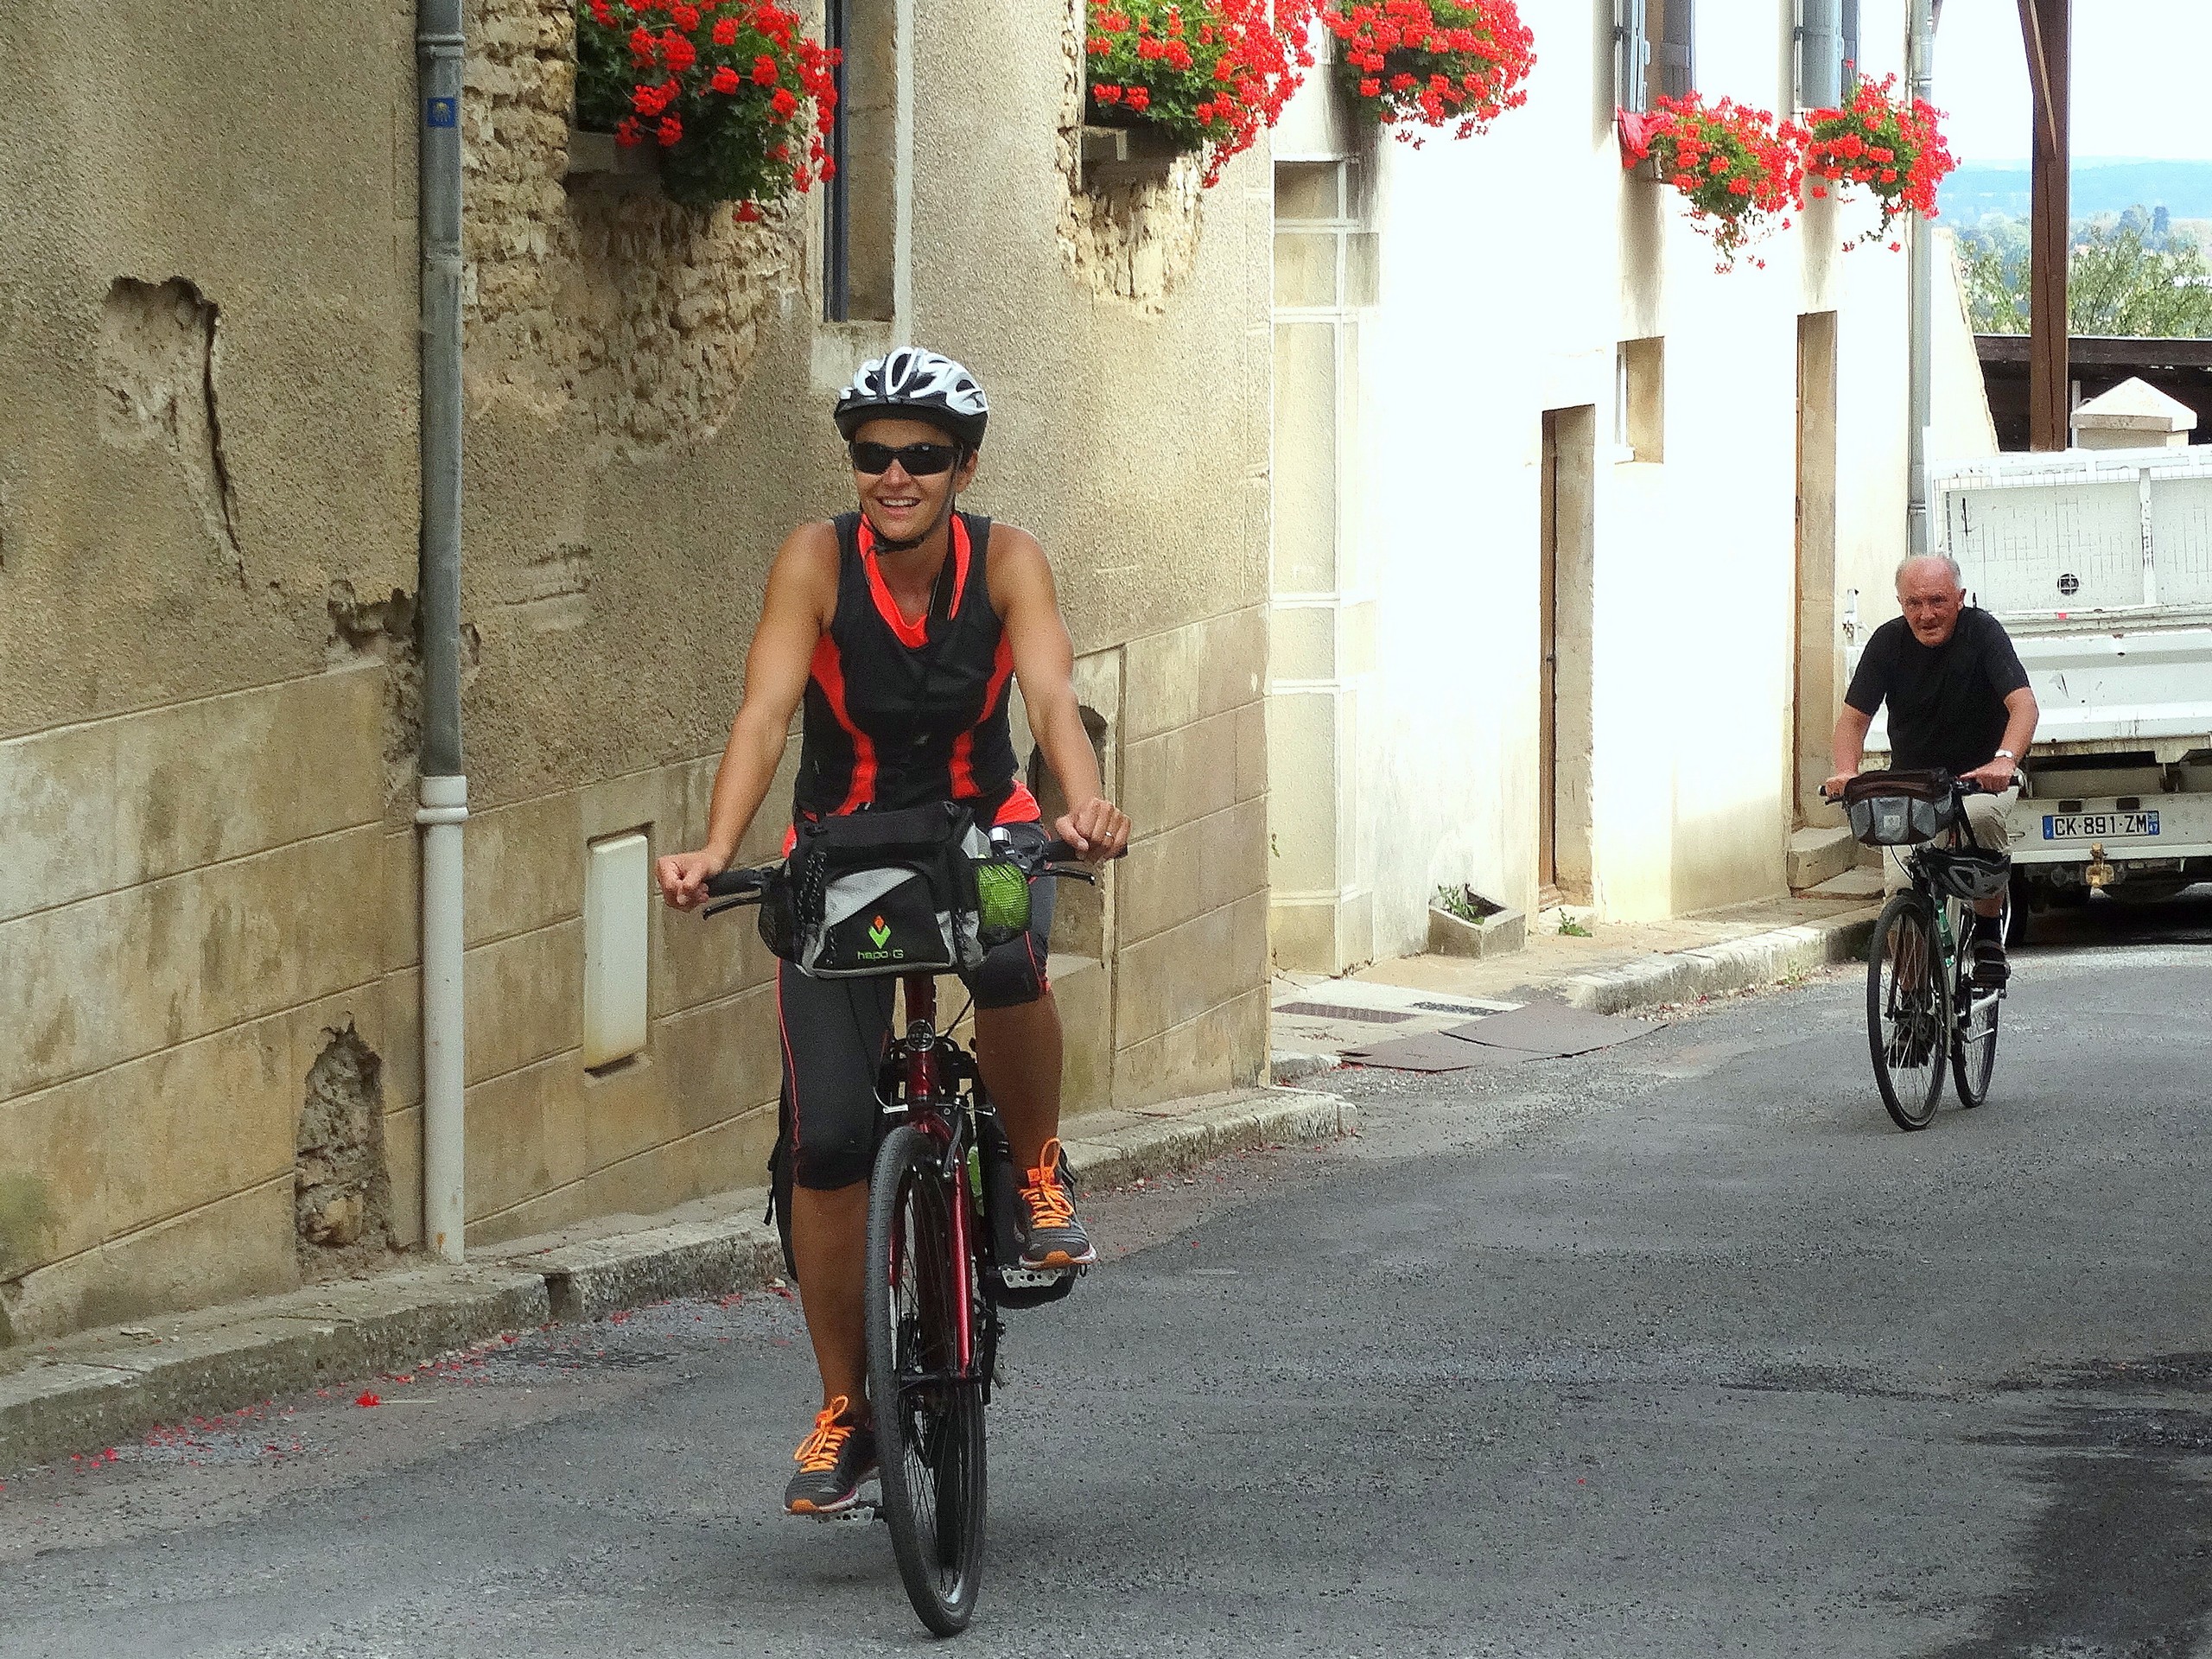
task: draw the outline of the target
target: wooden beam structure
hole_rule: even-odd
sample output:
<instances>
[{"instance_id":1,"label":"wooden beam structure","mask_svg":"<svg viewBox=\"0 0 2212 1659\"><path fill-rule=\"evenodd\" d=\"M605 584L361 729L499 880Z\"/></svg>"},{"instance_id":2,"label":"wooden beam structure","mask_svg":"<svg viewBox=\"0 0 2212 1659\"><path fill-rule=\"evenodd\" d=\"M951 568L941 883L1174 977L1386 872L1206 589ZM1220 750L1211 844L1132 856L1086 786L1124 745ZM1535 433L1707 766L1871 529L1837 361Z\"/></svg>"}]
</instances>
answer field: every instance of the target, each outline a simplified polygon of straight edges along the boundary
<instances>
[{"instance_id":1,"label":"wooden beam structure","mask_svg":"<svg viewBox=\"0 0 2212 1659\"><path fill-rule=\"evenodd\" d=\"M2018 0L2035 108L2031 211L2030 437L2032 450L2062 450L2068 447L2070 429L2068 297L2070 231L2070 58L2072 0Z\"/></svg>"}]
</instances>

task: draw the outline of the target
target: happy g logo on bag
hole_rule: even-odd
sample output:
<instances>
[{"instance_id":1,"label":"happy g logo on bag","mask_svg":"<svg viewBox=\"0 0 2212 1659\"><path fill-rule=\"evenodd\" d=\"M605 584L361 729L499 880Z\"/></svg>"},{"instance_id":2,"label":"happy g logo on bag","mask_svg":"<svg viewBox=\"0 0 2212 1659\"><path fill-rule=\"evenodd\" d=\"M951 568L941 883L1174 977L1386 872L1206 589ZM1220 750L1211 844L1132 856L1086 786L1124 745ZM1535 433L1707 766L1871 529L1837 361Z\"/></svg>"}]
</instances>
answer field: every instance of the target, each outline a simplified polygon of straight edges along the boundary
<instances>
[{"instance_id":1,"label":"happy g logo on bag","mask_svg":"<svg viewBox=\"0 0 2212 1659\"><path fill-rule=\"evenodd\" d=\"M879 915L874 918L868 936L872 943L880 950L886 946L891 936L890 927L882 916Z\"/></svg>"}]
</instances>

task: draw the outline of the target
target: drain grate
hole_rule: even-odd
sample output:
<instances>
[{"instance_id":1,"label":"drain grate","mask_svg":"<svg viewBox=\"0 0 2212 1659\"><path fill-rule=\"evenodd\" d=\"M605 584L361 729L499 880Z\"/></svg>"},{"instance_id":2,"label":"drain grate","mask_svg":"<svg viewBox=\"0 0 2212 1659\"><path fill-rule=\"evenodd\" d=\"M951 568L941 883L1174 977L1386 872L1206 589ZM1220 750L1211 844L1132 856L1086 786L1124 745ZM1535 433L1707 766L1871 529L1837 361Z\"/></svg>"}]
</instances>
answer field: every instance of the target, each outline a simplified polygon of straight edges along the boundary
<instances>
[{"instance_id":1,"label":"drain grate","mask_svg":"<svg viewBox=\"0 0 2212 1659\"><path fill-rule=\"evenodd\" d=\"M1389 1024L1401 1022L1414 1017L1408 1013L1316 1002L1297 1002L1280 1006L1273 1011L1278 1014L1321 1019L1338 1020Z\"/></svg>"},{"instance_id":2,"label":"drain grate","mask_svg":"<svg viewBox=\"0 0 2212 1659\"><path fill-rule=\"evenodd\" d=\"M1411 1005L1417 1009L1436 1013L1459 1014L1482 1014L1492 1011L1473 1004L1466 1004L1435 1001L1421 1001Z\"/></svg>"}]
</instances>

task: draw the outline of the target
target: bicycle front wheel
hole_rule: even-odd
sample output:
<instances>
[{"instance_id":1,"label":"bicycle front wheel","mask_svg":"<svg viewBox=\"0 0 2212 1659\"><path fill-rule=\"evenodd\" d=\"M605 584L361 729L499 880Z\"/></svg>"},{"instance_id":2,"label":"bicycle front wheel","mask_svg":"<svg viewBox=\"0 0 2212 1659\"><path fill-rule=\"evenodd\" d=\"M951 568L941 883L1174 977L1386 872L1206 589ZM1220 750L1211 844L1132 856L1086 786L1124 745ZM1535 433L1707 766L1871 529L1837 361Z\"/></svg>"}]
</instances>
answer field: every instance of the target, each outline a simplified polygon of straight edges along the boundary
<instances>
[{"instance_id":1,"label":"bicycle front wheel","mask_svg":"<svg viewBox=\"0 0 2212 1659\"><path fill-rule=\"evenodd\" d=\"M1878 917L1868 950L1867 1030L1876 1080L1886 1109L1901 1129L1924 1129L1932 1120L1942 1091L1951 1027L1949 988L1943 973L1932 908L1922 895L1909 891L1893 896Z\"/></svg>"},{"instance_id":2,"label":"bicycle front wheel","mask_svg":"<svg viewBox=\"0 0 2212 1659\"><path fill-rule=\"evenodd\" d=\"M956 1325L967 1273L954 1255L950 1205L955 1200L937 1147L920 1130L905 1124L886 1137L874 1164L869 1202L865 1309L869 1384L878 1446L883 1505L902 1579L916 1611L933 1633L950 1637L967 1628L979 1587L987 1499L982 1381L958 1372Z\"/></svg>"},{"instance_id":3,"label":"bicycle front wheel","mask_svg":"<svg viewBox=\"0 0 2212 1659\"><path fill-rule=\"evenodd\" d=\"M1962 1108L1978 1107L1986 1099L1996 1053L2002 997L1996 992L1978 988L1974 983L1971 950L1962 951L1954 993L1956 1028L1953 1041L1951 1062L1955 1090Z\"/></svg>"}]
</instances>

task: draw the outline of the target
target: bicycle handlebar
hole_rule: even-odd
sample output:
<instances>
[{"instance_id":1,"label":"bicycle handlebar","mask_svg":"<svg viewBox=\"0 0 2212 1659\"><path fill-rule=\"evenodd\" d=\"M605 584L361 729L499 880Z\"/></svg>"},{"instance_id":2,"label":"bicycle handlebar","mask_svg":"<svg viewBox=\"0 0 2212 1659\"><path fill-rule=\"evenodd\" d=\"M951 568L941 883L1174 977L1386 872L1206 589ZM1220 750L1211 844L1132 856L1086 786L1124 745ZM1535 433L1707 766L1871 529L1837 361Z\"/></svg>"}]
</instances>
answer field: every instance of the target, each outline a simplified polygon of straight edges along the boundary
<instances>
[{"instance_id":1,"label":"bicycle handlebar","mask_svg":"<svg viewBox=\"0 0 2212 1659\"><path fill-rule=\"evenodd\" d=\"M1955 778L1950 782L1954 792L1961 798L1991 792L1980 783L1970 779ZM1840 793L1830 795L1824 784L1819 791L1822 799L1830 804L1839 804L1843 798Z\"/></svg>"},{"instance_id":2,"label":"bicycle handlebar","mask_svg":"<svg viewBox=\"0 0 2212 1659\"><path fill-rule=\"evenodd\" d=\"M734 905L759 902L764 894L768 876L781 867L772 864L755 867L732 867L709 878L704 885L707 897L728 901L712 907L708 914ZM1059 866L1078 866L1084 861L1065 841L1052 839L1038 849L1010 848L1002 851L1027 868L1031 876L1051 875L1082 880L1096 880L1081 868L1056 868ZM1116 860L1127 855L1126 846L1112 856Z\"/></svg>"}]
</instances>

